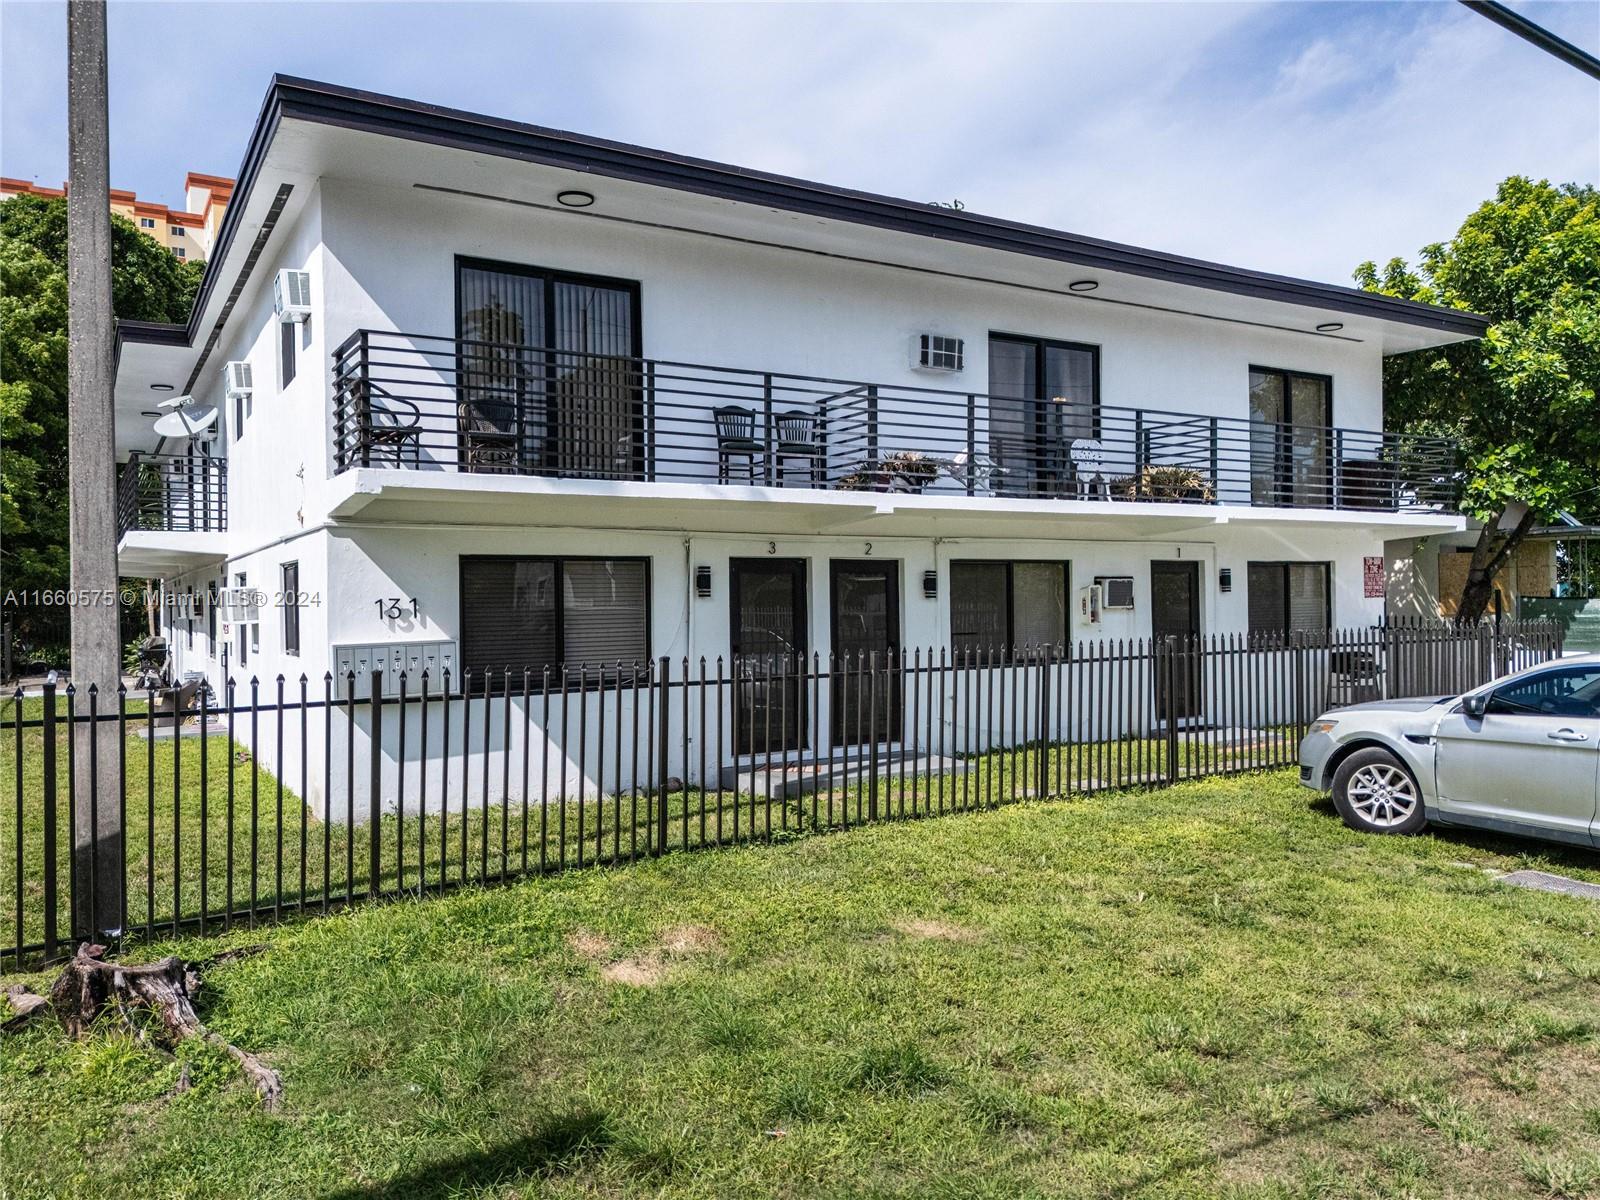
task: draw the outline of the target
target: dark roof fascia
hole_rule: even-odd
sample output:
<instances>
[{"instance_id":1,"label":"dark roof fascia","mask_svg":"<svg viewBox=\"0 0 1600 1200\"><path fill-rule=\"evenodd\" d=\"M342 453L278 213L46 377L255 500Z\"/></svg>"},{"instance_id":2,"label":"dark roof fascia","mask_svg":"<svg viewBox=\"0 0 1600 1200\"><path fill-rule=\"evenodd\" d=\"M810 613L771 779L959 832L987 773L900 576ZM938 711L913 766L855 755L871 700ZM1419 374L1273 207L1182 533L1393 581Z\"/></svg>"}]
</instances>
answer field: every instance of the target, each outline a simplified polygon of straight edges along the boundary
<instances>
[{"instance_id":1,"label":"dark roof fascia","mask_svg":"<svg viewBox=\"0 0 1600 1200\"><path fill-rule=\"evenodd\" d=\"M821 184L636 146L295 77L273 77L211 260L223 261L274 129L282 119L300 120L395 137L932 238L1261 299L1403 323L1467 337L1482 337L1490 322L1478 314L1402 300L1356 289L1243 269L931 205ZM190 324L190 337L215 281L208 270Z\"/></svg>"}]
</instances>

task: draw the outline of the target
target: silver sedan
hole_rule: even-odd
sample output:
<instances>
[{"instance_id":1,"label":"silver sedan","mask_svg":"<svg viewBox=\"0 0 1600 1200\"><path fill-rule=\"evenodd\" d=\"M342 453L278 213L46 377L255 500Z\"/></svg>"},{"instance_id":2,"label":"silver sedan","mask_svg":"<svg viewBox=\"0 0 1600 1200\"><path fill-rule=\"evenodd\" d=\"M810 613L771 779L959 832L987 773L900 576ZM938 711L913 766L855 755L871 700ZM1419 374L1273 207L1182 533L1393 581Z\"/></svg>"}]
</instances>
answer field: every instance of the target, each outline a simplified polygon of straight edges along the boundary
<instances>
[{"instance_id":1,"label":"silver sedan","mask_svg":"<svg viewBox=\"0 0 1600 1200\"><path fill-rule=\"evenodd\" d=\"M1382 834L1416 833L1429 823L1469 826L1590 846L1600 843L1600 654L1561 659L1495 681L1461 696L1373 702L1330 711L1314 721L1299 748L1300 783L1330 793L1341 816L1353 829Z\"/></svg>"}]
</instances>

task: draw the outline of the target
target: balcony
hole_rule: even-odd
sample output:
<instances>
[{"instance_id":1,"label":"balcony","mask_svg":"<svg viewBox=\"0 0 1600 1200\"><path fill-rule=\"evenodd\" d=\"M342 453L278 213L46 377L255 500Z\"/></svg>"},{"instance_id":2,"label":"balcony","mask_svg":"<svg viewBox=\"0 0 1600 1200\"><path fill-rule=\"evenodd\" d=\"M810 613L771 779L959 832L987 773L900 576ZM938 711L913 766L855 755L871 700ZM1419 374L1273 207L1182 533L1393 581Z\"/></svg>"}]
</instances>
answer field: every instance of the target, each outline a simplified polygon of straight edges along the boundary
<instances>
[{"instance_id":1,"label":"balcony","mask_svg":"<svg viewBox=\"0 0 1600 1200\"><path fill-rule=\"evenodd\" d=\"M1457 450L1443 439L1141 408L903 387L463 340L361 330L335 352L334 453L336 472L366 467L597 481L624 481L1087 502L1165 503L1440 514L1455 510Z\"/></svg>"},{"instance_id":2,"label":"balcony","mask_svg":"<svg viewBox=\"0 0 1600 1200\"><path fill-rule=\"evenodd\" d=\"M164 575L219 560L225 553L222 536L227 528L226 460L198 455L145 454L134 452L120 470L117 499L119 569L123 575Z\"/></svg>"}]
</instances>

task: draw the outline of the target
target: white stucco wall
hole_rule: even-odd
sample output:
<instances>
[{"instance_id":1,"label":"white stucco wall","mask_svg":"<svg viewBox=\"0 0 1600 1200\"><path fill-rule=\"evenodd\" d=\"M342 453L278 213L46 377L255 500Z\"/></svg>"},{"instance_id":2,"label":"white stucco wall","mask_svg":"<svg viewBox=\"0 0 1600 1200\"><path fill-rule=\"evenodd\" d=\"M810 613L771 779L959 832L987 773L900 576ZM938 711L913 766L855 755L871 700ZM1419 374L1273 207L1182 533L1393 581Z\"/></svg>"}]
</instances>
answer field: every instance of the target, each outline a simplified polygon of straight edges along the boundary
<instances>
[{"instance_id":1,"label":"white stucco wall","mask_svg":"<svg viewBox=\"0 0 1600 1200\"><path fill-rule=\"evenodd\" d=\"M795 557L807 561L811 650L829 653L829 560L867 557L866 537L771 533L754 518L745 534L652 529L647 499L632 530L553 527L534 518L522 526L461 525L441 506L437 522L394 526L329 520L333 483L331 352L362 327L449 337L455 328L455 260L458 254L639 281L645 356L922 388L987 389L987 334L998 331L1099 345L1102 403L1245 418L1251 364L1331 375L1334 424L1369 429L1381 427L1381 359L1375 346L1078 299L637 227L621 227L528 209L323 179L295 220L279 229L230 321L198 394L223 408L224 449L229 459L229 558L224 569L172 580L177 586L239 575L274 599L284 561L299 562L301 590L316 598L301 609L301 654L284 652L281 612L270 603L261 613L258 648L242 669L237 660L238 629L219 629L241 702L256 676L263 701L274 698L280 673L292 700L304 671L318 700L334 645L461 640L459 558L471 554L643 556L651 562L650 654L710 662L729 654L728 559ZM1364 626L1382 619L1383 601L1362 595L1362 556L1382 553L1382 535L1358 518L1314 528L1252 522L1206 528L1159 542L1089 528L1065 511L1048 536L934 537L873 533L871 558L896 562L900 580L900 641L907 649L949 646L949 561L966 558L1070 560L1072 638L1137 639L1150 634L1150 562L1174 559L1200 562L1202 631L1225 634L1246 630L1249 561L1329 561L1335 626ZM282 388L270 279L280 266L311 271L315 314L300 330L297 377ZM1077 616L1077 590L1098 575L1132 575L1136 607L1090 626ZM960 376L930 376L909 368L912 337L925 330L965 337L968 363ZM256 393L242 426L221 393L221 363L242 356L253 363ZM315 718L304 750L291 721L284 753L335 757L333 795L344 804L344 726L329 746ZM207 645L201 620L192 650L173 637L178 670L203 670L223 692L223 656ZM369 715L362 712L355 737L355 812L365 813ZM396 717L386 716L383 791L391 805L398 783ZM374 602L385 597L416 598L419 615L386 620ZM489 796L497 799L505 749L491 727ZM692 596L692 570L703 563L713 568L712 597ZM585 767L557 762L546 780L551 791ZM311 770L307 795L317 809L324 801L319 769ZM476 742L464 764L475 781L485 765ZM939 571L939 597L923 597L922 575ZM406 792L415 798L423 779L412 765ZM544 717L517 709L520 723L532 730ZM273 762L278 747L263 739L257 757ZM1217 572L1231 569L1232 591L1221 592ZM434 763L428 782L436 798L443 782ZM1251 714L1213 712L1213 720L1247 720Z\"/></svg>"}]
</instances>

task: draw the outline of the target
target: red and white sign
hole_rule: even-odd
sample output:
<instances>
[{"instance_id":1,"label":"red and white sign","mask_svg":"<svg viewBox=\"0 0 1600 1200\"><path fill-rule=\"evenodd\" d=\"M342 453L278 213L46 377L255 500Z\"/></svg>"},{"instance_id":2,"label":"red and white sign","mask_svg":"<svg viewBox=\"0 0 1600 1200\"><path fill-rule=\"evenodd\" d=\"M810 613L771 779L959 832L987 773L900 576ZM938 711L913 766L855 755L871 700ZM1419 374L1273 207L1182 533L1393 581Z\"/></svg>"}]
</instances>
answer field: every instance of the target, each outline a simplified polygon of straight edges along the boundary
<instances>
[{"instance_id":1,"label":"red and white sign","mask_svg":"<svg viewBox=\"0 0 1600 1200\"><path fill-rule=\"evenodd\" d=\"M1381 556L1365 556L1364 561L1364 596L1368 598L1381 598L1385 596L1385 559Z\"/></svg>"}]
</instances>

